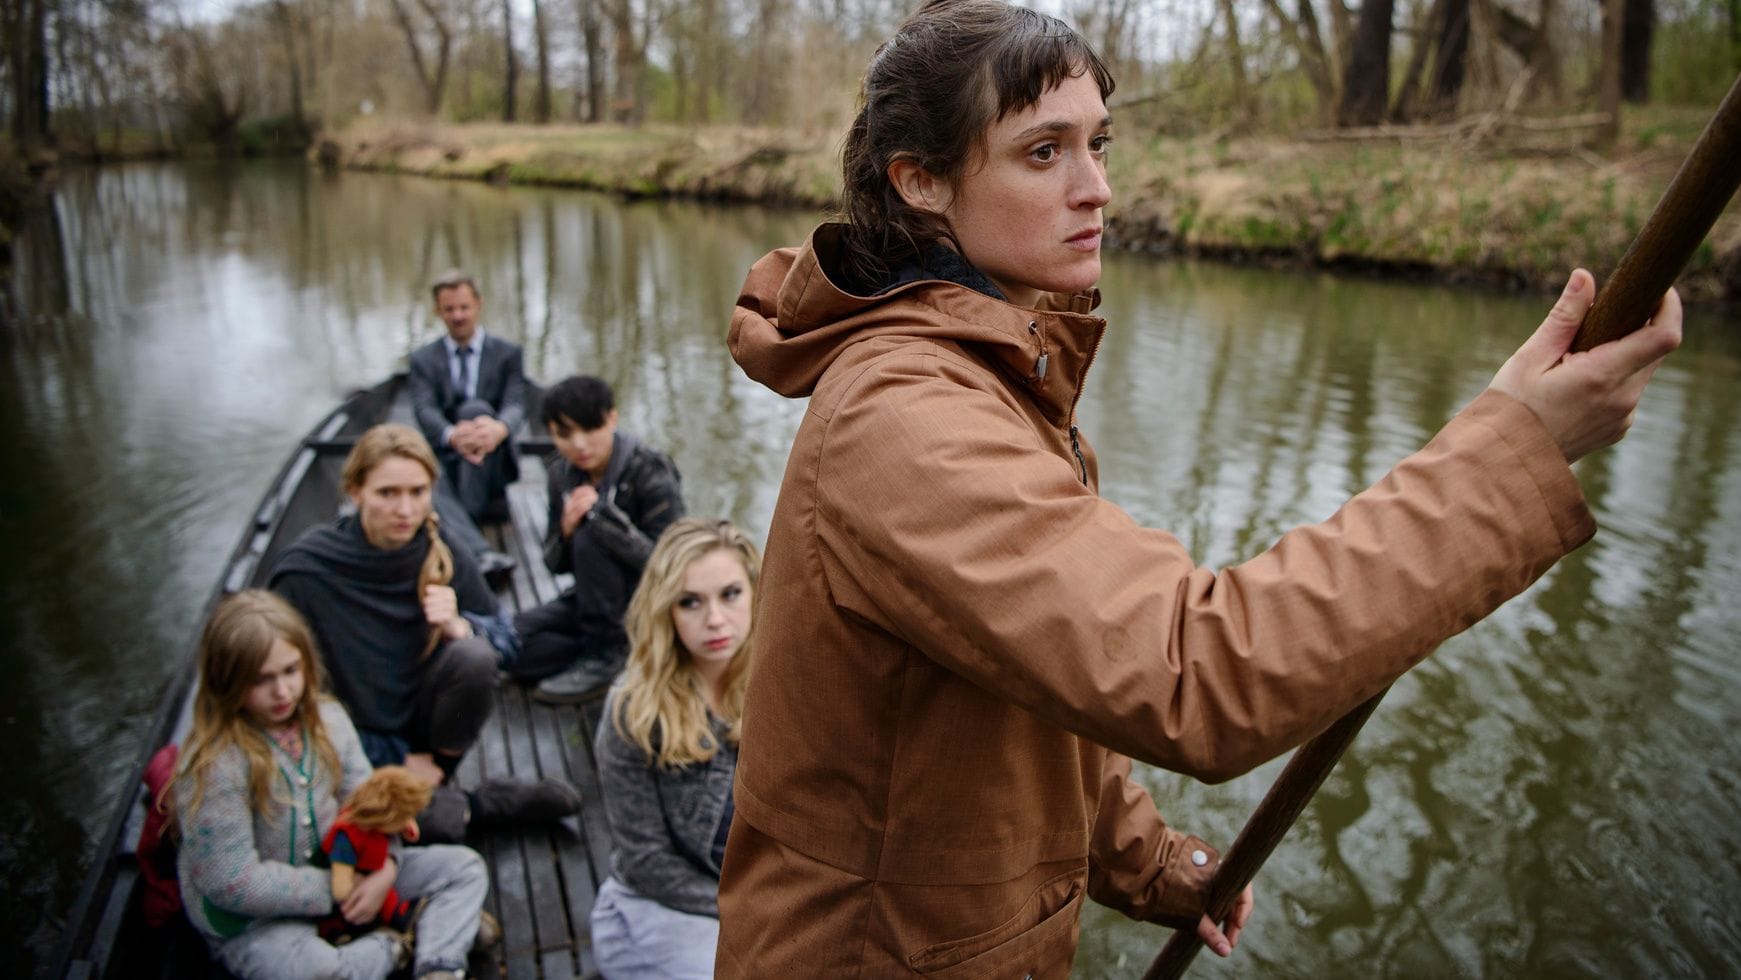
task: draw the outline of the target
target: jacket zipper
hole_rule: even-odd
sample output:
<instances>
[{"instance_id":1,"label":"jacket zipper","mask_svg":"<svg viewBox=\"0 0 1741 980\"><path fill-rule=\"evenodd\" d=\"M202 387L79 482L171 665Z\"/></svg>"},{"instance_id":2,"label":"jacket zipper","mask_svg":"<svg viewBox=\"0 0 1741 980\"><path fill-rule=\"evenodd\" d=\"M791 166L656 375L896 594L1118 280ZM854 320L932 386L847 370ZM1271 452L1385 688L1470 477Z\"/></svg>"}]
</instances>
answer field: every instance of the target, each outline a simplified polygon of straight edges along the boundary
<instances>
[{"instance_id":1,"label":"jacket zipper","mask_svg":"<svg viewBox=\"0 0 1741 980\"><path fill-rule=\"evenodd\" d=\"M1075 410L1082 393L1081 379L1085 378L1097 355L1104 336L1104 320L1101 320L1100 333L1082 366L1075 391L1070 403L1068 417L1070 421L1069 431L1072 449L1080 469L1080 477L1085 486L1089 484L1085 458L1081 450L1078 436L1079 428L1075 420Z\"/></svg>"}]
</instances>

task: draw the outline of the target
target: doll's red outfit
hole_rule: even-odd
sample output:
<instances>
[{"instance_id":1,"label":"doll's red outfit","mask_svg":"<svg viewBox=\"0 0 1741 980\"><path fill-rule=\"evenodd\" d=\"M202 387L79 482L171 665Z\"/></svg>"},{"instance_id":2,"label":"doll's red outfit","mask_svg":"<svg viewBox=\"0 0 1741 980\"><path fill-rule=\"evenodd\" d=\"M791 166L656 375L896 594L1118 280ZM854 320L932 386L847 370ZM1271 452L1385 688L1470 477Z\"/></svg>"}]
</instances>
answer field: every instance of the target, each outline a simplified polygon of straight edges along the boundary
<instances>
[{"instance_id":1,"label":"doll's red outfit","mask_svg":"<svg viewBox=\"0 0 1741 980\"><path fill-rule=\"evenodd\" d=\"M388 857L392 834L360 827L350 822L348 813L342 812L322 840L322 850L332 865L345 864L353 866L359 875L371 873L383 867ZM351 924L337 911L320 920L318 926L320 937L330 940L346 934L359 934L373 928L378 923L402 930L410 927L415 905L401 897L395 888L389 888L375 922L362 925Z\"/></svg>"}]
</instances>

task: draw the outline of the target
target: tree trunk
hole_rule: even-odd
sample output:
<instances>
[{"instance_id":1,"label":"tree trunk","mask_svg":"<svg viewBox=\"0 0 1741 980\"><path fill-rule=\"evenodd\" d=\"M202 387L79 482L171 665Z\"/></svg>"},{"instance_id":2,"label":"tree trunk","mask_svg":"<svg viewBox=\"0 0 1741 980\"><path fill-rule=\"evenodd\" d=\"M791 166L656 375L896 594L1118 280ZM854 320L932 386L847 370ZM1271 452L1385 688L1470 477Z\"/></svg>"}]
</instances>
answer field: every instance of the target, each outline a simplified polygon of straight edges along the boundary
<instances>
[{"instance_id":1,"label":"tree trunk","mask_svg":"<svg viewBox=\"0 0 1741 980\"><path fill-rule=\"evenodd\" d=\"M1651 46L1655 23L1654 0L1625 0L1623 17L1621 63L1621 92L1625 101L1635 104L1643 104L1649 100L1651 67Z\"/></svg>"},{"instance_id":2,"label":"tree trunk","mask_svg":"<svg viewBox=\"0 0 1741 980\"><path fill-rule=\"evenodd\" d=\"M1338 113L1338 125L1343 127L1376 125L1383 120L1388 101L1389 55L1394 0L1365 0L1361 8L1344 82L1342 98Z\"/></svg>"},{"instance_id":3,"label":"tree trunk","mask_svg":"<svg viewBox=\"0 0 1741 980\"><path fill-rule=\"evenodd\" d=\"M1602 58L1599 88L1599 110L1606 114L1606 120L1596 135L1597 143L1604 148L1612 148L1617 141L1620 127L1622 36L1625 0L1604 0L1602 30Z\"/></svg>"},{"instance_id":4,"label":"tree trunk","mask_svg":"<svg viewBox=\"0 0 1741 980\"><path fill-rule=\"evenodd\" d=\"M1340 80L1344 78L1347 70L1354 31L1353 20L1344 0L1327 0L1331 22L1331 36L1327 51L1333 77ZM1309 8L1311 0L1299 0L1299 7Z\"/></svg>"},{"instance_id":5,"label":"tree trunk","mask_svg":"<svg viewBox=\"0 0 1741 980\"><path fill-rule=\"evenodd\" d=\"M1436 45L1440 31L1439 26L1443 21L1447 0L1434 0L1424 21L1416 25L1414 43L1411 49L1410 59L1403 76L1403 81L1391 106L1389 117L1393 122L1406 123L1418 117L1416 103L1429 54Z\"/></svg>"},{"instance_id":6,"label":"tree trunk","mask_svg":"<svg viewBox=\"0 0 1741 980\"><path fill-rule=\"evenodd\" d=\"M503 104L503 122L515 122L517 118L516 96L518 77L518 66L513 35L512 10L512 0L500 0L503 18L503 36L505 60L505 74Z\"/></svg>"},{"instance_id":7,"label":"tree trunk","mask_svg":"<svg viewBox=\"0 0 1741 980\"><path fill-rule=\"evenodd\" d=\"M1558 49L1554 42L1554 32L1550 29L1554 16L1554 0L1541 0L1536 34L1528 58L1528 69L1534 73L1536 89L1551 103L1559 103L1563 94L1563 87Z\"/></svg>"},{"instance_id":8,"label":"tree trunk","mask_svg":"<svg viewBox=\"0 0 1741 980\"><path fill-rule=\"evenodd\" d=\"M551 99L548 32L542 4L539 0L532 0L538 68L537 85L534 108L534 120L540 124L548 124L551 119Z\"/></svg>"},{"instance_id":9,"label":"tree trunk","mask_svg":"<svg viewBox=\"0 0 1741 980\"><path fill-rule=\"evenodd\" d=\"M1334 55L1326 49L1316 15L1311 0L1298 0L1297 5L1301 34L1311 53L1307 67L1308 74L1317 90L1320 118L1327 124L1333 121L1335 108L1340 98L1339 78L1341 73L1334 69ZM1339 1L1332 6L1340 7Z\"/></svg>"},{"instance_id":10,"label":"tree trunk","mask_svg":"<svg viewBox=\"0 0 1741 980\"><path fill-rule=\"evenodd\" d=\"M757 0L755 25L752 30L756 43L750 59L750 84L744 108L744 121L753 125L765 124L776 117L776 111L773 81L776 71L784 66L777 64L772 52L781 28L782 14L780 0Z\"/></svg>"},{"instance_id":11,"label":"tree trunk","mask_svg":"<svg viewBox=\"0 0 1741 980\"><path fill-rule=\"evenodd\" d=\"M29 156L31 149L51 145L49 118L47 24L47 0L16 0L12 3L10 64L13 108L12 131L15 145Z\"/></svg>"},{"instance_id":12,"label":"tree trunk","mask_svg":"<svg viewBox=\"0 0 1741 980\"><path fill-rule=\"evenodd\" d=\"M303 87L302 64L298 51L296 28L292 13L286 0L274 0L272 10L284 49L288 71L288 81L290 89L292 124L299 137L305 138L309 130L306 117Z\"/></svg>"},{"instance_id":13,"label":"tree trunk","mask_svg":"<svg viewBox=\"0 0 1741 980\"><path fill-rule=\"evenodd\" d=\"M699 0L699 41L695 85L696 121L706 123L711 119L711 104L719 82L720 50L718 15L719 0Z\"/></svg>"},{"instance_id":14,"label":"tree trunk","mask_svg":"<svg viewBox=\"0 0 1741 980\"><path fill-rule=\"evenodd\" d=\"M1470 24L1469 0L1446 0L1445 16L1441 23L1437 39L1428 112L1433 115L1446 115L1454 113L1465 80Z\"/></svg>"},{"instance_id":15,"label":"tree trunk","mask_svg":"<svg viewBox=\"0 0 1741 980\"><path fill-rule=\"evenodd\" d=\"M1238 19L1232 0L1218 0L1221 17L1226 27L1227 54L1232 75L1233 93L1237 118L1242 121L1250 121L1255 114L1245 67L1245 59L1239 31Z\"/></svg>"},{"instance_id":16,"label":"tree trunk","mask_svg":"<svg viewBox=\"0 0 1741 980\"><path fill-rule=\"evenodd\" d=\"M1309 0L1298 0L1299 16L1297 20L1290 18L1280 5L1280 0L1262 0L1286 40L1295 50L1317 97L1320 120L1325 124L1332 123L1337 99L1337 91L1314 11Z\"/></svg>"},{"instance_id":17,"label":"tree trunk","mask_svg":"<svg viewBox=\"0 0 1741 980\"><path fill-rule=\"evenodd\" d=\"M616 74L613 105L611 114L617 121L630 124L638 124L644 119L645 109L643 76L645 71L645 36L637 37L636 17L631 0L608 0L606 11L611 24L613 43L613 65Z\"/></svg>"},{"instance_id":18,"label":"tree trunk","mask_svg":"<svg viewBox=\"0 0 1741 980\"><path fill-rule=\"evenodd\" d=\"M585 121L593 123L601 122L605 117L604 47L598 6L599 0L576 0L585 60Z\"/></svg>"},{"instance_id":19,"label":"tree trunk","mask_svg":"<svg viewBox=\"0 0 1741 980\"><path fill-rule=\"evenodd\" d=\"M427 112L431 115L438 114L445 96L451 50L451 32L429 0L417 0L419 6L431 22L437 35L435 65L431 69L418 38L418 32L403 4L405 0L389 0L404 34L417 75L425 90Z\"/></svg>"}]
</instances>

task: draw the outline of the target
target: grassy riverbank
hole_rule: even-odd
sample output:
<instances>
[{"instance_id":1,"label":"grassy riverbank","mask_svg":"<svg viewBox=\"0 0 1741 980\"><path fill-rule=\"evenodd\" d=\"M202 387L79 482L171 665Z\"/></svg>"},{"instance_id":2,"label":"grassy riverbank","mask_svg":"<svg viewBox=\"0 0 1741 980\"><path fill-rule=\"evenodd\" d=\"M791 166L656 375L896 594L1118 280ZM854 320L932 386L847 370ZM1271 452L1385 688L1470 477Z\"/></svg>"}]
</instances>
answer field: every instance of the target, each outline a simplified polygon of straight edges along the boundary
<instances>
[{"instance_id":1,"label":"grassy riverbank","mask_svg":"<svg viewBox=\"0 0 1741 980\"><path fill-rule=\"evenodd\" d=\"M1601 157L1571 147L1504 152L1497 141L1462 136L1358 141L1270 136L1232 139L1120 136L1110 164L1117 197L1109 210L1109 242L1118 247L1282 264L1341 266L1440 279L1492 282L1530 289L1556 286L1570 267L1583 263L1600 272L1614 265L1653 207L1705 121L1706 111L1650 108L1627 118L1620 147ZM587 188L635 196L679 196L824 208L832 203L838 188L837 136L731 127L442 125L374 122L334 135L322 152L340 166L366 170ZM1741 204L1732 203L1681 279L1688 297L1741 299Z\"/></svg>"}]
</instances>

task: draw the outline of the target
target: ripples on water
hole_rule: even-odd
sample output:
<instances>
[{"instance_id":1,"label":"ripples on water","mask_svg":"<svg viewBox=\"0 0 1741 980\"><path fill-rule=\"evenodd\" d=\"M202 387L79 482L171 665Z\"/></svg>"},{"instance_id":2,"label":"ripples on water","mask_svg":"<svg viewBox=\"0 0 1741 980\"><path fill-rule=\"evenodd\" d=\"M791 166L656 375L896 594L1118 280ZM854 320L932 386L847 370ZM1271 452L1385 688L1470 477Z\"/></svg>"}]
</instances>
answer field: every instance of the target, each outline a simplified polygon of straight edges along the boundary
<instances>
[{"instance_id":1,"label":"ripples on water","mask_svg":"<svg viewBox=\"0 0 1741 980\"><path fill-rule=\"evenodd\" d=\"M535 378L596 372L617 386L625 425L672 451L693 512L727 514L763 536L802 405L767 393L731 366L720 339L745 269L768 248L800 241L812 220L803 214L665 204L624 205L589 195L350 175L328 179L293 168L148 167L69 175L54 218L27 228L11 305L29 314L1 328L0 430L19 443L0 489L0 529L10 546L0 584L2 755L13 793L0 801L5 946L43 952L42 908L65 909L163 683L186 654L198 611L256 499L301 432L349 389L375 381L436 330L422 285L451 264L477 270L485 290L485 325L524 342ZM1259 879L1259 915L1231 963L1198 959L1201 975L1330 976L1741 975L1741 940L1732 901L1741 891L1738 627L1741 571L1741 323L1695 315L1689 345L1657 377L1633 437L1578 469L1604 531L1531 590L1402 679ZM1200 561L1222 567L1257 553L1294 525L1320 520L1436 432L1538 321L1549 300L1108 257L1104 287L1110 324L1080 414L1101 455L1103 492L1146 523L1171 529ZM1226 844L1279 771L1281 761L1215 788L1152 770L1145 775L1174 824ZM1165 935L1097 908L1086 915L1079 976L1135 976Z\"/></svg>"}]
</instances>

